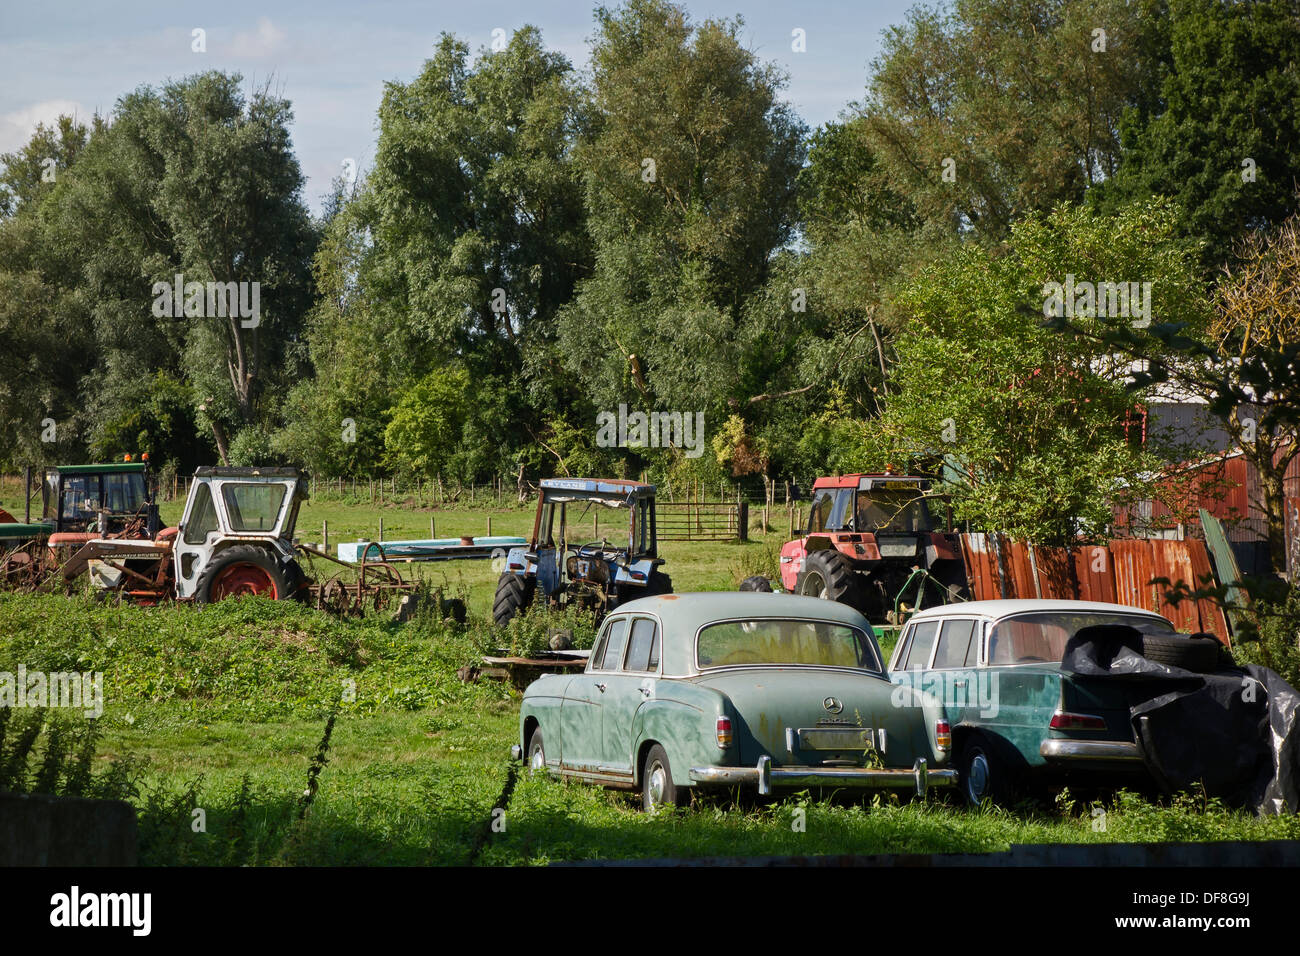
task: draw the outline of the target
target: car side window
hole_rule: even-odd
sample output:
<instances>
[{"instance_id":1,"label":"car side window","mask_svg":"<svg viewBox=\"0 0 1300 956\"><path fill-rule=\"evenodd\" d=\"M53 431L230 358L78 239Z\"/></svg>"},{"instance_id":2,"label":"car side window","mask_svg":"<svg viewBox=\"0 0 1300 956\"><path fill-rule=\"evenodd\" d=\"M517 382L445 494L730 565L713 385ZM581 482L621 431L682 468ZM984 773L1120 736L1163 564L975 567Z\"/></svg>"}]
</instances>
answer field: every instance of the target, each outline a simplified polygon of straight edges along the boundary
<instances>
[{"instance_id":1,"label":"car side window","mask_svg":"<svg viewBox=\"0 0 1300 956\"><path fill-rule=\"evenodd\" d=\"M621 666L623 654L627 639L628 624L627 618L614 621L609 630L601 661L597 668L601 670L618 670Z\"/></svg>"},{"instance_id":2,"label":"car side window","mask_svg":"<svg viewBox=\"0 0 1300 956\"><path fill-rule=\"evenodd\" d=\"M638 618L633 623L628 644L626 670L634 672L646 672L657 670L659 655L659 637L656 622L648 618Z\"/></svg>"},{"instance_id":3,"label":"car side window","mask_svg":"<svg viewBox=\"0 0 1300 956\"><path fill-rule=\"evenodd\" d=\"M938 621L924 621L916 624L913 632L912 639L906 653L906 658L903 662L900 669L909 670L920 670L928 667L929 659L938 629Z\"/></svg>"},{"instance_id":4,"label":"car side window","mask_svg":"<svg viewBox=\"0 0 1300 956\"><path fill-rule=\"evenodd\" d=\"M976 640L975 620L970 619L945 620L940 631L934 665L935 668L952 668L966 666L975 658L971 652Z\"/></svg>"}]
</instances>

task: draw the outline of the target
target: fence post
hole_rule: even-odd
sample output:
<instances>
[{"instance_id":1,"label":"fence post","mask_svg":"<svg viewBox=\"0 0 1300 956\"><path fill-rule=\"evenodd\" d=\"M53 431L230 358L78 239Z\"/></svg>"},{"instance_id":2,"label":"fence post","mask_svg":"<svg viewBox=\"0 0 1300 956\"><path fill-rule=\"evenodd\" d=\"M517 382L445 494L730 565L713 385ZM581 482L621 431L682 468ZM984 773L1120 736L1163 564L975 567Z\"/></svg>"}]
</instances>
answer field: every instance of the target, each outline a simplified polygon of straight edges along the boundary
<instances>
[{"instance_id":1,"label":"fence post","mask_svg":"<svg viewBox=\"0 0 1300 956\"><path fill-rule=\"evenodd\" d=\"M384 521L381 516L379 519L379 535L378 539L381 545L384 539Z\"/></svg>"},{"instance_id":2,"label":"fence post","mask_svg":"<svg viewBox=\"0 0 1300 956\"><path fill-rule=\"evenodd\" d=\"M322 550L328 553L329 549L328 526L328 521L323 519L322 526Z\"/></svg>"},{"instance_id":3,"label":"fence post","mask_svg":"<svg viewBox=\"0 0 1300 956\"><path fill-rule=\"evenodd\" d=\"M430 539L436 538L435 523L435 517L431 514L430 519Z\"/></svg>"},{"instance_id":4,"label":"fence post","mask_svg":"<svg viewBox=\"0 0 1300 956\"><path fill-rule=\"evenodd\" d=\"M492 515L488 513L487 520L487 536L490 537L492 536Z\"/></svg>"},{"instance_id":5,"label":"fence post","mask_svg":"<svg viewBox=\"0 0 1300 956\"><path fill-rule=\"evenodd\" d=\"M748 540L748 503L742 500L738 504L739 540L743 542Z\"/></svg>"}]
</instances>

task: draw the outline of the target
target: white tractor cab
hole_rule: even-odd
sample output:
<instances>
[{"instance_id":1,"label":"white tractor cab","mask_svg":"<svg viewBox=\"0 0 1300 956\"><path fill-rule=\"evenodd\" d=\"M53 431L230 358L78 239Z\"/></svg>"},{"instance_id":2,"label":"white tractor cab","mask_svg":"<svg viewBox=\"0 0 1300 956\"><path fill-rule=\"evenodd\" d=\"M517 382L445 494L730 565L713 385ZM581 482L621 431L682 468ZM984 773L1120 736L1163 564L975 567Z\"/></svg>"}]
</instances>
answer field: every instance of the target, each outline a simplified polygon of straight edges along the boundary
<instances>
[{"instance_id":1,"label":"white tractor cab","mask_svg":"<svg viewBox=\"0 0 1300 956\"><path fill-rule=\"evenodd\" d=\"M64 578L71 580L88 570L95 587L116 591L143 604L171 598L205 603L242 595L260 595L276 599L301 597L309 585L296 557L293 534L301 502L308 496L296 468L202 467L196 470L179 527L163 529L153 540L97 539L87 542L63 567Z\"/></svg>"},{"instance_id":2,"label":"white tractor cab","mask_svg":"<svg viewBox=\"0 0 1300 956\"><path fill-rule=\"evenodd\" d=\"M202 603L245 594L258 594L277 599L296 596L306 582L296 557L293 536L300 505L307 495L296 468L201 467L197 470L173 546L176 598L195 599Z\"/></svg>"}]
</instances>

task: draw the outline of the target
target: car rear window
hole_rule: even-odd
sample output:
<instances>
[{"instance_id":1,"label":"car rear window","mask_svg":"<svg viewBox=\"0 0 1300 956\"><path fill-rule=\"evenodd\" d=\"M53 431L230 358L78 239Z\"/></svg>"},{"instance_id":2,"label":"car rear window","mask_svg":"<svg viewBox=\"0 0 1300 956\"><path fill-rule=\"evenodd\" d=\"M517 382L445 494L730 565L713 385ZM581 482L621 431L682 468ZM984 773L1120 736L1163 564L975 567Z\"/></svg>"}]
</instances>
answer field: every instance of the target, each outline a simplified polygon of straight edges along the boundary
<instances>
[{"instance_id":1,"label":"car rear window","mask_svg":"<svg viewBox=\"0 0 1300 956\"><path fill-rule=\"evenodd\" d=\"M1174 632L1172 624L1162 618L1133 615L1085 612L1040 612L1016 616L1000 621L994 627L989 638L988 662L992 665L1003 665L1029 663L1059 663L1062 659L1066 645L1071 637L1084 627L1095 625L1128 625L1140 627L1146 631L1155 630Z\"/></svg>"},{"instance_id":2,"label":"car rear window","mask_svg":"<svg viewBox=\"0 0 1300 956\"><path fill-rule=\"evenodd\" d=\"M700 669L744 665L836 666L868 669L876 673L881 670L873 641L858 628L829 622L779 619L755 619L708 625L700 631L697 643L697 662Z\"/></svg>"}]
</instances>

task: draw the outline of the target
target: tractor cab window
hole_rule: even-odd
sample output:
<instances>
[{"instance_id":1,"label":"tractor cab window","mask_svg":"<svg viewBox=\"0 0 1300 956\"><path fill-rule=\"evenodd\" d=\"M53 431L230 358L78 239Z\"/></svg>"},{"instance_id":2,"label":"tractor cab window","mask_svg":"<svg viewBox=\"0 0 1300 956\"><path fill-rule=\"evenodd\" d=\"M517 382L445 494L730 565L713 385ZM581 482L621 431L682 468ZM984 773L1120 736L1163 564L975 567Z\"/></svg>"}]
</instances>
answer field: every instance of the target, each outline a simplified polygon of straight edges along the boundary
<instances>
[{"instance_id":1,"label":"tractor cab window","mask_svg":"<svg viewBox=\"0 0 1300 956\"><path fill-rule=\"evenodd\" d=\"M98 475L80 475L64 477L60 513L61 519L69 521L91 520L100 509L100 480Z\"/></svg>"},{"instance_id":2,"label":"tractor cab window","mask_svg":"<svg viewBox=\"0 0 1300 956\"><path fill-rule=\"evenodd\" d=\"M137 512L145 505L146 492L144 474L137 473L107 474L102 476L102 504L105 509L117 514L127 514Z\"/></svg>"},{"instance_id":3,"label":"tractor cab window","mask_svg":"<svg viewBox=\"0 0 1300 956\"><path fill-rule=\"evenodd\" d=\"M553 531L553 524L555 508L550 502L545 502L542 508L536 531L537 540L535 546L543 548L554 548Z\"/></svg>"},{"instance_id":4,"label":"tractor cab window","mask_svg":"<svg viewBox=\"0 0 1300 956\"><path fill-rule=\"evenodd\" d=\"M277 483L226 483L221 488L232 530L236 532L269 532L274 530L285 495L285 486Z\"/></svg>"},{"instance_id":5,"label":"tractor cab window","mask_svg":"<svg viewBox=\"0 0 1300 956\"><path fill-rule=\"evenodd\" d=\"M184 527L183 538L186 544L203 545L208 534L218 529L218 524L214 501L207 482L196 487L194 504L190 516Z\"/></svg>"},{"instance_id":6,"label":"tractor cab window","mask_svg":"<svg viewBox=\"0 0 1300 956\"><path fill-rule=\"evenodd\" d=\"M650 554L652 550L653 538L651 527L650 503L645 498L634 502L631 509L631 529L630 550L633 555L643 555Z\"/></svg>"},{"instance_id":7,"label":"tractor cab window","mask_svg":"<svg viewBox=\"0 0 1300 956\"><path fill-rule=\"evenodd\" d=\"M931 524L925 500L909 492L874 492L859 492L857 499L855 530L862 532L920 533L930 530Z\"/></svg>"},{"instance_id":8,"label":"tractor cab window","mask_svg":"<svg viewBox=\"0 0 1300 956\"><path fill-rule=\"evenodd\" d=\"M846 512L852 507L853 493L851 489L825 489L815 492L809 524L806 533L810 534L830 530L840 529L846 526L848 516Z\"/></svg>"}]
</instances>

